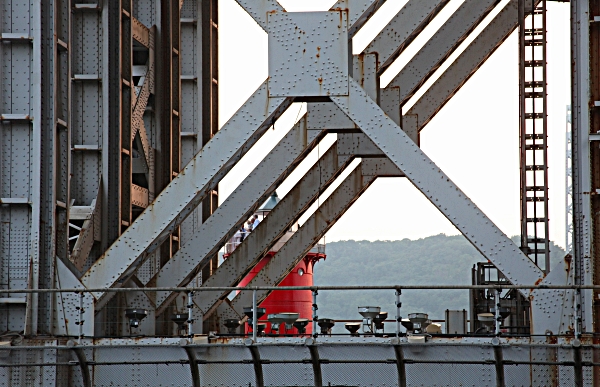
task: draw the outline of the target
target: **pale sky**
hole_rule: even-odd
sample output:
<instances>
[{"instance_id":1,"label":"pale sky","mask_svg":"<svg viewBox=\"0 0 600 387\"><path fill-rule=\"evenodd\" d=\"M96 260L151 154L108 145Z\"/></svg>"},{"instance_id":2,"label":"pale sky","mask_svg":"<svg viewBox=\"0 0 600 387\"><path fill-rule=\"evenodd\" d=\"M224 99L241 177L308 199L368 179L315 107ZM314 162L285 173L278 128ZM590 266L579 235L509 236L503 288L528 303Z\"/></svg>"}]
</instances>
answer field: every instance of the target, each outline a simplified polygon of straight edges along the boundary
<instances>
[{"instance_id":1,"label":"pale sky","mask_svg":"<svg viewBox=\"0 0 600 387\"><path fill-rule=\"evenodd\" d=\"M514 33L421 132L421 148L508 236L519 234L518 83L518 37ZM457 230L406 178L379 178L327 234L326 241L347 240L383 240L416 239L438 234L457 235ZM551 239L560 246L565 246L565 145L566 107L570 102L570 78L569 3L548 2L548 80L550 217ZM267 35L233 0L219 0L220 124L224 124L267 77ZM303 109L303 104L295 104L249 153L220 184L221 202L229 194L287 131ZM388 0L372 21L354 39L355 50L364 46L406 2L406 0ZM390 81L427 40L420 36L382 77L382 86ZM312 0L279 0L287 11L325 10L336 1ZM464 0L452 0L422 35L430 36ZM293 187L293 176L277 190L282 195ZM323 153L328 147L323 143L314 153ZM499 7L504 6L508 0L502 0Z\"/></svg>"}]
</instances>

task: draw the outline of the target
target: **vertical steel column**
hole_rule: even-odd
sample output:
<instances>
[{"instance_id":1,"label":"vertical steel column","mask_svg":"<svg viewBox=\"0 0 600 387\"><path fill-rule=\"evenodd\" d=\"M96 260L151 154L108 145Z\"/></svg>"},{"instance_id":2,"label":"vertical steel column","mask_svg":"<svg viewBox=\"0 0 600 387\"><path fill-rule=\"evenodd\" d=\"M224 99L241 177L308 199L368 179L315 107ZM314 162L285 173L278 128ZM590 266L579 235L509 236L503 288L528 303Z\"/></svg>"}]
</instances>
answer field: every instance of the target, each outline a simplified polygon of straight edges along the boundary
<instances>
[{"instance_id":1,"label":"vertical steel column","mask_svg":"<svg viewBox=\"0 0 600 387\"><path fill-rule=\"evenodd\" d=\"M102 185L103 191L102 220L101 224L102 230L102 243L101 250L105 250L119 237L121 229L121 166L122 162L121 131L121 89L123 84L121 70L121 48L122 8L120 0L103 2L103 31L105 35L105 41L103 55L104 59L103 64L104 69L103 84L103 102L107 107L104 115L105 129L103 133L103 158Z\"/></svg>"},{"instance_id":2,"label":"vertical steel column","mask_svg":"<svg viewBox=\"0 0 600 387\"><path fill-rule=\"evenodd\" d=\"M157 97L162 100L160 147L161 153L161 168L160 179L157 179L158 186L155 192L160 192L179 173L181 166L181 137L180 122L181 100L180 57L180 2L164 0L161 3L161 49L162 73L161 88ZM161 246L161 266L179 249L179 226Z\"/></svg>"},{"instance_id":3,"label":"vertical steel column","mask_svg":"<svg viewBox=\"0 0 600 387\"><path fill-rule=\"evenodd\" d=\"M578 47L579 61L575 69L582 73L574 74L573 87L573 142L574 234L574 261L576 265L574 269L578 284L600 284L600 211L600 195L595 194L600 190L600 143L588 135L600 132L600 24L597 20L600 16L600 0L595 0L575 2L578 18L573 21L573 29L577 28L578 36L574 38L574 47ZM582 299L574 302L581 304L581 315L576 317L583 317L582 332L595 332L600 328L599 293L596 289L591 295L586 290L575 294ZM593 326L589 320L586 324L585 318L590 315L588 309L593 306ZM594 366L594 380L600 384L600 371ZM583 89L579 94L578 86ZM584 41L587 35L589 42ZM589 85L584 84L588 80ZM585 74L586 69L589 73Z\"/></svg>"},{"instance_id":4,"label":"vertical steel column","mask_svg":"<svg viewBox=\"0 0 600 387\"><path fill-rule=\"evenodd\" d=\"M68 123L70 157L68 214L69 218L69 236L70 260L79 270L83 270L89 254L94 258L101 254L101 249L93 249L94 243L102 241L102 231L101 224L108 221L108 213L103 217L101 209L108 204L101 201L103 197L107 199L107 191L102 192L101 179L106 187L110 155L108 143L109 124L105 119L109 106L107 97L109 88L108 50L108 38L106 29L108 25L108 9L103 10L100 4L72 4L65 2L70 19L70 38L68 45L70 80L70 105ZM93 210L82 216L78 210L86 209L93 205ZM104 248L111 242L105 240ZM106 228L105 239L108 232Z\"/></svg>"},{"instance_id":5,"label":"vertical steel column","mask_svg":"<svg viewBox=\"0 0 600 387\"><path fill-rule=\"evenodd\" d=\"M54 206L56 231L54 236L55 240L56 256L65 261L69 259L69 234L70 180L71 165L70 161L71 145L71 134L70 129L71 123L70 110L71 88L71 47L70 26L71 12L69 0L54 0L54 69L53 73L54 79L54 121L53 125L55 134L54 149L55 180L54 185L55 204Z\"/></svg>"},{"instance_id":6,"label":"vertical steel column","mask_svg":"<svg viewBox=\"0 0 600 387\"><path fill-rule=\"evenodd\" d=\"M103 188L102 223L102 250L106 250L131 223L131 159L132 155L131 138L132 98L132 39L131 0L116 0L103 3L103 28L105 35L104 63L106 67L103 85L103 102L109 106L106 112L106 125L103 134L103 163L102 184ZM122 319L120 304L120 297L115 297L114 301L106 310L104 317L106 335L118 335L121 331L120 326Z\"/></svg>"},{"instance_id":7,"label":"vertical steel column","mask_svg":"<svg viewBox=\"0 0 600 387\"><path fill-rule=\"evenodd\" d=\"M29 84L32 90L32 104L27 108L28 117L32 113L33 117L40 117L33 121L31 137L29 184L29 201L31 205L31 210L29 244L29 250L27 262L28 268L28 288L36 290L39 286L41 250L40 245L42 208L41 210L42 192L41 182L42 174L42 147L43 125L42 113L44 109L42 102L42 92L49 92L48 88L42 86L42 75L44 59L43 50L43 25L42 20L50 15L44 14L41 2L35 2L32 10L33 14L29 16L33 24L29 26L32 34L33 46L31 56L33 60L31 64ZM34 293L26 296L27 303L24 333L28 335L36 335L38 330L38 294ZM16 258L9 257L10 261ZM17 107L22 111L22 107ZM16 24L17 20L12 23Z\"/></svg>"},{"instance_id":8,"label":"vertical steel column","mask_svg":"<svg viewBox=\"0 0 600 387\"><path fill-rule=\"evenodd\" d=\"M525 0L519 0L519 77L520 109L520 152L521 250L548 274L550 270L549 229L548 206L547 118L546 48L546 0L540 1L537 6L531 2L531 9L525 9ZM525 21L529 14L529 26Z\"/></svg>"},{"instance_id":9,"label":"vertical steel column","mask_svg":"<svg viewBox=\"0 0 600 387\"><path fill-rule=\"evenodd\" d=\"M121 178L120 196L121 202L120 209L121 217L120 221L121 225L121 233L131 224L132 220L131 198L132 192L132 110L133 95L132 62L132 0L120 0L122 9L121 19L120 52L120 78L121 82L120 86L121 112L120 138L121 146L121 168L120 166Z\"/></svg>"},{"instance_id":10,"label":"vertical steel column","mask_svg":"<svg viewBox=\"0 0 600 387\"><path fill-rule=\"evenodd\" d=\"M566 138L565 177L565 250L567 254L571 254L573 249L573 183L572 174L573 170L572 149L572 132L571 109L571 105L568 105L566 113Z\"/></svg>"},{"instance_id":11,"label":"vertical steel column","mask_svg":"<svg viewBox=\"0 0 600 387\"><path fill-rule=\"evenodd\" d=\"M218 4L218 0L206 0L201 2L202 60L202 75L201 79L202 101L202 122L201 145L203 147L208 143L219 129L218 122ZM202 222L205 222L214 212L218 205L218 193L215 188L211 193L202 203ZM202 271L202 282L206 281L216 269L218 264L218 255L215 255Z\"/></svg>"}]
</instances>

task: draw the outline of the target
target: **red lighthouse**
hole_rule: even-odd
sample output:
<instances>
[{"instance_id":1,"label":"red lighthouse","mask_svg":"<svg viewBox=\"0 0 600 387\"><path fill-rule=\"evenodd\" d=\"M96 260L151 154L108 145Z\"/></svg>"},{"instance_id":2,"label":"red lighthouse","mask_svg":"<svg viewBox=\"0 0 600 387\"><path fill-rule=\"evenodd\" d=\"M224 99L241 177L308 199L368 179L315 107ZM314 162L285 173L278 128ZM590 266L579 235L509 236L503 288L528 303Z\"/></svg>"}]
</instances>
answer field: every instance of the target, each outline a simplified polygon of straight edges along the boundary
<instances>
[{"instance_id":1,"label":"red lighthouse","mask_svg":"<svg viewBox=\"0 0 600 387\"><path fill-rule=\"evenodd\" d=\"M266 332L271 332L270 325L266 320L269 314L286 313L290 312L299 313L299 318L307 319L312 322L312 292L309 290L297 291L273 291L259 306L266 309L266 314L260 319L267 323L267 327ZM305 257L297 263L293 270L289 273L279 286L313 286L313 270L315 263L322 259L326 258L324 244L319 243L307 253ZM273 247L256 265L244 279L240 282L239 287L245 287L276 254L279 250L293 235L299 227L295 224ZM256 212L260 219L264 219L280 200L275 192ZM306 334L312 334L312 324L308 324L306 328ZM294 327L293 332L288 331L285 333L298 333Z\"/></svg>"}]
</instances>

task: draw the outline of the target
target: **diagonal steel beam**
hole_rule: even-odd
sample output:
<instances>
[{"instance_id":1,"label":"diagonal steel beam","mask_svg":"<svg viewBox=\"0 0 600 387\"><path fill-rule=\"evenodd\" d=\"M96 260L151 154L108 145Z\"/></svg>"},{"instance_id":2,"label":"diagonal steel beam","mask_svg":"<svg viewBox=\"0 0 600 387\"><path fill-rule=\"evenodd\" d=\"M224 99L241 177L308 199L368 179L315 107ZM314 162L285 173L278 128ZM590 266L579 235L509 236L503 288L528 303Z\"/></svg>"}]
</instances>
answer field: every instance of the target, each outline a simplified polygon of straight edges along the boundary
<instances>
[{"instance_id":1,"label":"diagonal steel beam","mask_svg":"<svg viewBox=\"0 0 600 387\"><path fill-rule=\"evenodd\" d=\"M268 31L267 24L267 14L274 11L278 11L285 12L283 8L278 2L277 0L262 0L258 1L254 0L236 0L239 5L251 16L262 29L266 32Z\"/></svg>"},{"instance_id":2,"label":"diagonal steel beam","mask_svg":"<svg viewBox=\"0 0 600 387\"><path fill-rule=\"evenodd\" d=\"M180 249L160 270L147 286L156 287L186 286L225 243L269 196L275 189L306 156L316 144L317 140L307 145L306 130L306 121L303 117L253 171L215 211L186 242ZM157 292L156 297L157 308L160 313L177 294L170 292Z\"/></svg>"},{"instance_id":3,"label":"diagonal steel beam","mask_svg":"<svg viewBox=\"0 0 600 387\"><path fill-rule=\"evenodd\" d=\"M314 246L313 240L319 240L326 232L325 228L331 228L339 219L344 212L332 213L331 207L321 207L317 210L322 216L325 212L332 216L333 220L326 220L327 224L319 223L319 216L313 215L304 226L304 236L296 239L290 238L286 253L279 255L276 266L269 269L268 265L259 272L265 277L250 286L277 286L304 256L293 254L294 250L303 251L308 244L308 250ZM362 182L367 186L378 177L384 176L391 177L403 176L402 172L386 157L363 158L358 169L362 177ZM206 318L215 312L223 322L226 317L239 318L243 316L242 311L245 301L241 301L237 304L229 302L223 302L227 294L223 294L220 300L215 300L211 308L206 310ZM323 204L341 206L347 202L345 212L355 201L348 201L349 195L348 186L333 194L331 198L333 202L327 201ZM342 184L347 183L354 177L350 174ZM261 297L263 299L267 297L270 291L266 291ZM250 297L250 292L244 296L242 292L238 297ZM279 273L286 273L282 278ZM214 282L211 286L218 286ZM234 282L232 286L238 283Z\"/></svg>"},{"instance_id":4,"label":"diagonal steel beam","mask_svg":"<svg viewBox=\"0 0 600 387\"><path fill-rule=\"evenodd\" d=\"M378 71L379 74L383 73L401 53L446 5L451 0L411 0L406 4L376 37L363 52L368 53L377 53L379 66Z\"/></svg>"},{"instance_id":5,"label":"diagonal steel beam","mask_svg":"<svg viewBox=\"0 0 600 387\"><path fill-rule=\"evenodd\" d=\"M228 122L161 193L156 199L95 263L82 277L82 283L89 288L98 288L119 286L121 280L132 274L144 260L148 253L156 249L165 238L189 215L245 153L292 103L292 98L268 98L266 80ZM94 295L98 300L104 293L95 293ZM97 305L101 307L103 303L99 301Z\"/></svg>"},{"instance_id":6,"label":"diagonal steel beam","mask_svg":"<svg viewBox=\"0 0 600 387\"><path fill-rule=\"evenodd\" d=\"M435 72L442 64L457 48L498 3L500 0L466 0L446 22L431 38L426 44L409 62L390 83L390 87L399 86L401 91L401 104L403 105ZM390 63L385 65L379 72L382 73Z\"/></svg>"},{"instance_id":7,"label":"diagonal steel beam","mask_svg":"<svg viewBox=\"0 0 600 387\"><path fill-rule=\"evenodd\" d=\"M360 165L346 177L343 182L334 192L283 246L276 254L249 283L247 287L258 286L272 286L281 282L285 277L310 250L365 191L375 179L375 176L363 176ZM243 316L243 308L252 305L252 292L240 292L230 303L231 308ZM257 298L260 303L268 296L269 291L257 291Z\"/></svg>"},{"instance_id":8,"label":"diagonal steel beam","mask_svg":"<svg viewBox=\"0 0 600 387\"><path fill-rule=\"evenodd\" d=\"M333 181L346 166L351 157L339 157L335 143L316 163L258 226L229 257L206 282L202 284L203 287L218 286L235 286L252 268L280 239L319 196ZM199 292L195 297L195 303L206 316L210 315L228 294L221 292Z\"/></svg>"},{"instance_id":9,"label":"diagonal steel beam","mask_svg":"<svg viewBox=\"0 0 600 387\"><path fill-rule=\"evenodd\" d=\"M348 37L352 37L377 11L387 0L338 0L330 9L329 11L348 10L348 24L349 28L348 33Z\"/></svg>"},{"instance_id":10,"label":"diagonal steel beam","mask_svg":"<svg viewBox=\"0 0 600 387\"><path fill-rule=\"evenodd\" d=\"M518 26L518 0L511 0L505 7L457 59L449 67L442 75L425 93L406 114L418 117L417 127L420 132L428 123L458 91ZM526 0L526 6L531 9L531 0Z\"/></svg>"},{"instance_id":11,"label":"diagonal steel beam","mask_svg":"<svg viewBox=\"0 0 600 387\"><path fill-rule=\"evenodd\" d=\"M532 285L543 278L543 272L526 256L520 250L450 179L381 109L354 80L349 79L350 96L346 97L331 97L332 101L352 119L408 178L472 244L481 254L492 262L506 277L512 283L518 285Z\"/></svg>"}]
</instances>

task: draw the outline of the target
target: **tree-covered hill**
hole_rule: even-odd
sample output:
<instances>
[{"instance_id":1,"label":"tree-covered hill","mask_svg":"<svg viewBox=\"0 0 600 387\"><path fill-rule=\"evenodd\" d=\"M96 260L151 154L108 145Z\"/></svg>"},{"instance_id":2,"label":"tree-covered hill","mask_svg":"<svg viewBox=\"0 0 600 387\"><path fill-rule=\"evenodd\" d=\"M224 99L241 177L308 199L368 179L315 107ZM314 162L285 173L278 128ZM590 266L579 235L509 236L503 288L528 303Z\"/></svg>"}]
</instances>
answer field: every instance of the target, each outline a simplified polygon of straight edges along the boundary
<instances>
[{"instance_id":1,"label":"tree-covered hill","mask_svg":"<svg viewBox=\"0 0 600 387\"><path fill-rule=\"evenodd\" d=\"M485 260L463 236L447 236L442 234L417 240L383 241L341 241L327 244L327 259L316 264L314 272L314 281L316 285L374 285L461 284L466 285L471 284L471 269L476 262ZM391 319L395 314L395 297L394 290L388 291L320 291L318 296L319 316L340 319L361 319L356 307L365 305L381 306L383 311L388 311ZM468 309L469 298L467 290L404 290L402 296L402 316L415 312L424 312L429 314L431 319L443 319L445 309ZM555 264L564 257L564 250L551 243L552 260Z\"/></svg>"}]
</instances>

